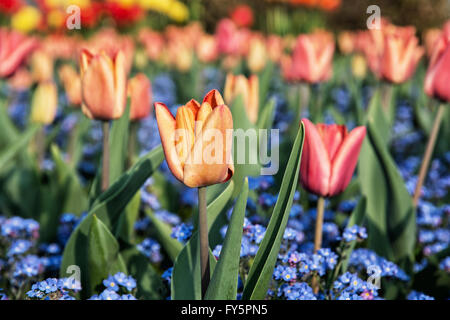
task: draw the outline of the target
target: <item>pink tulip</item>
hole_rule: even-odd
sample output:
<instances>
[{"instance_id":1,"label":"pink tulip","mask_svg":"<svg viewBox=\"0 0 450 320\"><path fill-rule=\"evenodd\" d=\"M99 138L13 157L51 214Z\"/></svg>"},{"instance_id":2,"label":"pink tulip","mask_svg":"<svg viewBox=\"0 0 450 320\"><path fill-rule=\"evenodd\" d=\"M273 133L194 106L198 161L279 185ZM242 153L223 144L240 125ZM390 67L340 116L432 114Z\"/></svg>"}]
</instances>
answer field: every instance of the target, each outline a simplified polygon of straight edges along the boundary
<instances>
[{"instance_id":1,"label":"pink tulip","mask_svg":"<svg viewBox=\"0 0 450 320\"><path fill-rule=\"evenodd\" d=\"M38 43L35 38L25 36L15 31L10 31L5 28L0 28L0 77L7 77L13 74L32 51L37 47Z\"/></svg>"},{"instance_id":2,"label":"pink tulip","mask_svg":"<svg viewBox=\"0 0 450 320\"><path fill-rule=\"evenodd\" d=\"M293 54L293 67L294 71L300 79L309 83L316 83L328 80L332 74L332 63L335 46L333 37L330 33L323 31L317 31L311 34L300 35L297 39L297 42Z\"/></svg>"},{"instance_id":3,"label":"pink tulip","mask_svg":"<svg viewBox=\"0 0 450 320\"><path fill-rule=\"evenodd\" d=\"M450 79L450 22L447 22L439 39L436 41L427 72L425 80L425 92L430 96L446 101L450 101L450 85L449 87Z\"/></svg>"},{"instance_id":4,"label":"pink tulip","mask_svg":"<svg viewBox=\"0 0 450 320\"><path fill-rule=\"evenodd\" d=\"M319 196L326 197L334 196L341 193L345 190L352 178L357 162L361 146L366 133L366 128L362 126L354 128L351 132L347 132L347 128L342 125L334 125L319 124L315 125L307 119L303 119L305 130L305 139L303 149L300 172L300 180L303 187L309 191Z\"/></svg>"}]
</instances>

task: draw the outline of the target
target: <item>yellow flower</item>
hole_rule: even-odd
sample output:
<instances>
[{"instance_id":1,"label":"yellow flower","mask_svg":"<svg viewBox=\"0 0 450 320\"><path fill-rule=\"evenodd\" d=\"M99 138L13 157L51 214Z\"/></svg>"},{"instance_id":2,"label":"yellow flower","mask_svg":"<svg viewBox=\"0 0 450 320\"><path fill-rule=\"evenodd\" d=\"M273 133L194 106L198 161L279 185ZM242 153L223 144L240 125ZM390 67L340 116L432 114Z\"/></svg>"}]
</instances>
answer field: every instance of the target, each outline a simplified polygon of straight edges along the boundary
<instances>
[{"instance_id":1,"label":"yellow flower","mask_svg":"<svg viewBox=\"0 0 450 320\"><path fill-rule=\"evenodd\" d=\"M16 13L12 16L11 23L12 28L19 31L24 32L29 32L35 30L39 23L41 19L41 14L39 10L32 6L24 6Z\"/></svg>"},{"instance_id":2,"label":"yellow flower","mask_svg":"<svg viewBox=\"0 0 450 320\"><path fill-rule=\"evenodd\" d=\"M167 14L170 18L178 22L182 22L187 20L189 16L189 13L188 9L185 4L177 1L174 1L171 6Z\"/></svg>"},{"instance_id":3,"label":"yellow flower","mask_svg":"<svg viewBox=\"0 0 450 320\"><path fill-rule=\"evenodd\" d=\"M57 90L56 85L52 82L46 82L38 85L34 93L32 98L31 109L31 121L34 123L48 124L52 123L56 115L57 107Z\"/></svg>"},{"instance_id":4,"label":"yellow flower","mask_svg":"<svg viewBox=\"0 0 450 320\"><path fill-rule=\"evenodd\" d=\"M65 20L65 14L61 11L58 9L54 9L50 11L49 12L47 16L47 22L50 27L57 28L61 27L64 24Z\"/></svg>"},{"instance_id":5,"label":"yellow flower","mask_svg":"<svg viewBox=\"0 0 450 320\"><path fill-rule=\"evenodd\" d=\"M142 8L149 10L152 10L157 11L163 13L167 13L169 10L174 1L172 0L138 0L138 2Z\"/></svg>"},{"instance_id":6,"label":"yellow flower","mask_svg":"<svg viewBox=\"0 0 450 320\"><path fill-rule=\"evenodd\" d=\"M352 59L351 63L352 71L353 74L356 78L361 79L365 78L365 77L367 73L367 63L365 58L361 55L355 55Z\"/></svg>"}]
</instances>

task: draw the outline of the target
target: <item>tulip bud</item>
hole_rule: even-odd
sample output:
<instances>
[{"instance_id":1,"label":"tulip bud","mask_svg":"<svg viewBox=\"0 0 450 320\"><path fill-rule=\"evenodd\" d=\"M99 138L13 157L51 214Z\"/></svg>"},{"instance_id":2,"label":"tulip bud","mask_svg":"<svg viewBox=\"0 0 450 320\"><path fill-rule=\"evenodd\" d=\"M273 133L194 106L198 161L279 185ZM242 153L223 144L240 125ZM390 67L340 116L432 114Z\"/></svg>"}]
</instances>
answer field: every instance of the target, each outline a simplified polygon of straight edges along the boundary
<instances>
[{"instance_id":1,"label":"tulip bud","mask_svg":"<svg viewBox=\"0 0 450 320\"><path fill-rule=\"evenodd\" d=\"M247 57L247 62L249 69L252 73L256 73L261 71L266 65L267 61L267 56L265 42L264 44L263 40L255 37L251 40L250 44L249 53Z\"/></svg>"},{"instance_id":2,"label":"tulip bud","mask_svg":"<svg viewBox=\"0 0 450 320\"><path fill-rule=\"evenodd\" d=\"M240 75L234 76L233 74L229 73L226 78L224 94L226 101L231 103L237 96L242 95L244 102L244 106L249 120L253 123L257 122L259 106L259 78L255 75L250 76L247 80L244 75Z\"/></svg>"},{"instance_id":3,"label":"tulip bud","mask_svg":"<svg viewBox=\"0 0 450 320\"><path fill-rule=\"evenodd\" d=\"M59 76L63 85L69 102L74 106L78 106L82 103L81 90L81 79L78 73L72 66L68 65L63 65L59 70Z\"/></svg>"},{"instance_id":4,"label":"tulip bud","mask_svg":"<svg viewBox=\"0 0 450 320\"><path fill-rule=\"evenodd\" d=\"M151 110L152 90L150 81L143 73L139 73L134 77L129 80L128 85L128 96L131 97L130 114L130 120L134 121L139 120L145 118L149 115Z\"/></svg>"},{"instance_id":5,"label":"tulip bud","mask_svg":"<svg viewBox=\"0 0 450 320\"><path fill-rule=\"evenodd\" d=\"M34 81L41 82L51 81L53 78L53 59L48 53L43 50L36 50L31 56L31 70Z\"/></svg>"},{"instance_id":6,"label":"tulip bud","mask_svg":"<svg viewBox=\"0 0 450 320\"><path fill-rule=\"evenodd\" d=\"M189 187L202 187L226 182L233 176L234 168L231 159L231 146L233 122L231 113L218 91L212 90L205 97L201 106L197 101L192 100L178 109L175 118L163 103L155 103L155 112L163 148L168 166L175 177Z\"/></svg>"},{"instance_id":7,"label":"tulip bud","mask_svg":"<svg viewBox=\"0 0 450 320\"><path fill-rule=\"evenodd\" d=\"M125 56L121 50L112 58L103 51L99 54L93 55L88 50L83 50L80 56L81 82L82 90L82 110L85 115L91 119L106 120L119 119L122 115L126 106L126 92L127 94Z\"/></svg>"},{"instance_id":8,"label":"tulip bud","mask_svg":"<svg viewBox=\"0 0 450 320\"><path fill-rule=\"evenodd\" d=\"M305 127L305 139L303 148L300 172L300 181L303 187L309 191L319 196L326 197L336 196L345 190L352 178L357 162L361 146L366 133L366 127L357 127L348 134L346 126L332 124L334 125L319 124L315 125L307 119L302 120Z\"/></svg>"},{"instance_id":9,"label":"tulip bud","mask_svg":"<svg viewBox=\"0 0 450 320\"><path fill-rule=\"evenodd\" d=\"M33 95L31 105L31 121L35 123L39 123L47 125L52 123L56 115L58 101L56 85L52 82L45 82L39 84L36 89Z\"/></svg>"},{"instance_id":10,"label":"tulip bud","mask_svg":"<svg viewBox=\"0 0 450 320\"><path fill-rule=\"evenodd\" d=\"M351 64L352 70L352 74L356 77L354 78L363 79L366 77L367 71L367 64L366 60L363 55L358 54L353 57L352 58Z\"/></svg>"}]
</instances>

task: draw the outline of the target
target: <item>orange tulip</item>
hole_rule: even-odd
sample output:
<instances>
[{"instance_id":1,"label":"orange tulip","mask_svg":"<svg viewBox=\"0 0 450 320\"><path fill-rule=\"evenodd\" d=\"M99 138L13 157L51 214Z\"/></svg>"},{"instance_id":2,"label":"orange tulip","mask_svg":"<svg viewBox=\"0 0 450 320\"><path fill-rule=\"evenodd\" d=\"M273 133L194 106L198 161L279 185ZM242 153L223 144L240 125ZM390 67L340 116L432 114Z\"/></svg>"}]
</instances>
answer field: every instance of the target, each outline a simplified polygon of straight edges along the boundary
<instances>
[{"instance_id":1,"label":"orange tulip","mask_svg":"<svg viewBox=\"0 0 450 320\"><path fill-rule=\"evenodd\" d=\"M253 123L257 122L259 106L259 78L255 75L251 75L248 79L243 75L235 75L228 73L226 79L224 92L225 100L231 103L238 95L242 95L244 102L244 106L249 120Z\"/></svg>"},{"instance_id":2,"label":"orange tulip","mask_svg":"<svg viewBox=\"0 0 450 320\"><path fill-rule=\"evenodd\" d=\"M149 115L151 110L152 90L150 80L142 73L138 73L135 77L131 78L128 82L128 96L131 97L130 114L130 118L132 121L139 120L145 118Z\"/></svg>"},{"instance_id":3,"label":"orange tulip","mask_svg":"<svg viewBox=\"0 0 450 320\"><path fill-rule=\"evenodd\" d=\"M175 177L189 187L202 187L225 182L231 178L234 172L234 167L231 160L231 145L233 121L229 108L225 105L221 95L217 90L212 90L205 97L201 106L196 100L191 100L185 105L178 108L175 119L164 103L155 103L155 112L165 157L169 167Z\"/></svg>"},{"instance_id":4,"label":"orange tulip","mask_svg":"<svg viewBox=\"0 0 450 320\"><path fill-rule=\"evenodd\" d=\"M39 84L36 89L33 95L31 105L31 121L35 123L39 123L47 125L52 123L56 115L58 101L57 90L56 85L52 82L45 82Z\"/></svg>"},{"instance_id":5,"label":"orange tulip","mask_svg":"<svg viewBox=\"0 0 450 320\"><path fill-rule=\"evenodd\" d=\"M84 49L80 56L81 81L82 91L82 110L85 115L91 119L106 120L119 119L125 110L127 93L125 56L121 50L112 58L103 51L95 55Z\"/></svg>"},{"instance_id":6,"label":"orange tulip","mask_svg":"<svg viewBox=\"0 0 450 320\"><path fill-rule=\"evenodd\" d=\"M198 41L196 45L196 53L198 57L199 60L204 63L208 63L212 62L216 60L218 56L218 49L216 39L214 36L208 35L202 35Z\"/></svg>"},{"instance_id":7,"label":"orange tulip","mask_svg":"<svg viewBox=\"0 0 450 320\"><path fill-rule=\"evenodd\" d=\"M11 75L18 69L20 65L35 48L37 47L38 43L35 38L25 36L15 31L10 31L5 28L0 28L0 77L6 77Z\"/></svg>"},{"instance_id":8,"label":"orange tulip","mask_svg":"<svg viewBox=\"0 0 450 320\"><path fill-rule=\"evenodd\" d=\"M339 34L338 39L338 43L340 52L346 55L353 53L355 50L355 44L356 38L354 33L349 31L344 31Z\"/></svg>"},{"instance_id":9,"label":"orange tulip","mask_svg":"<svg viewBox=\"0 0 450 320\"><path fill-rule=\"evenodd\" d=\"M309 191L321 197L328 197L337 195L345 190L352 178L357 162L361 146L366 133L366 127L357 127L349 133L345 126L337 125L313 124L307 119L303 119L305 130L305 139L302 156L300 172L300 180L303 187Z\"/></svg>"},{"instance_id":10,"label":"orange tulip","mask_svg":"<svg viewBox=\"0 0 450 320\"><path fill-rule=\"evenodd\" d=\"M80 106L82 102L81 89L81 79L77 71L71 66L66 64L60 68L58 73L65 90L68 101L74 106Z\"/></svg>"},{"instance_id":11,"label":"orange tulip","mask_svg":"<svg viewBox=\"0 0 450 320\"><path fill-rule=\"evenodd\" d=\"M293 65L294 71L298 78L309 83L316 83L328 80L332 74L332 61L335 47L333 38L331 34L325 31L317 31L311 34L300 35L297 39L297 42L293 54Z\"/></svg>"},{"instance_id":12,"label":"orange tulip","mask_svg":"<svg viewBox=\"0 0 450 320\"><path fill-rule=\"evenodd\" d=\"M53 78L53 58L48 53L43 50L35 50L31 56L31 70L34 81L41 82L51 81Z\"/></svg>"}]
</instances>

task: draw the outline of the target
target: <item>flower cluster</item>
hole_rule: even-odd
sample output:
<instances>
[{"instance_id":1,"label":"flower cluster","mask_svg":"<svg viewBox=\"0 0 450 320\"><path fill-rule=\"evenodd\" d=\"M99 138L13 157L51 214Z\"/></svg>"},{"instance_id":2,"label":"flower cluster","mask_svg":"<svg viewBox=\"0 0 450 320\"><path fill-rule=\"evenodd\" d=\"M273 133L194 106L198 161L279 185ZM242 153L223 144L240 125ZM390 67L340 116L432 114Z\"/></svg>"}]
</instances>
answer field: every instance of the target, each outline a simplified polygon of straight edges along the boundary
<instances>
[{"instance_id":1,"label":"flower cluster","mask_svg":"<svg viewBox=\"0 0 450 320\"><path fill-rule=\"evenodd\" d=\"M55 278L48 278L48 279L35 283L31 286L31 290L27 291L27 297L31 299L48 300L76 300L70 293L76 293L81 290L81 286L80 282L72 278L63 278L59 279Z\"/></svg>"},{"instance_id":2,"label":"flower cluster","mask_svg":"<svg viewBox=\"0 0 450 320\"><path fill-rule=\"evenodd\" d=\"M103 284L105 288L101 293L97 295L93 295L89 300L137 300L132 293L136 288L136 282L134 278L130 276L128 276L121 272L119 272L114 275L109 275L107 279L103 280Z\"/></svg>"}]
</instances>

